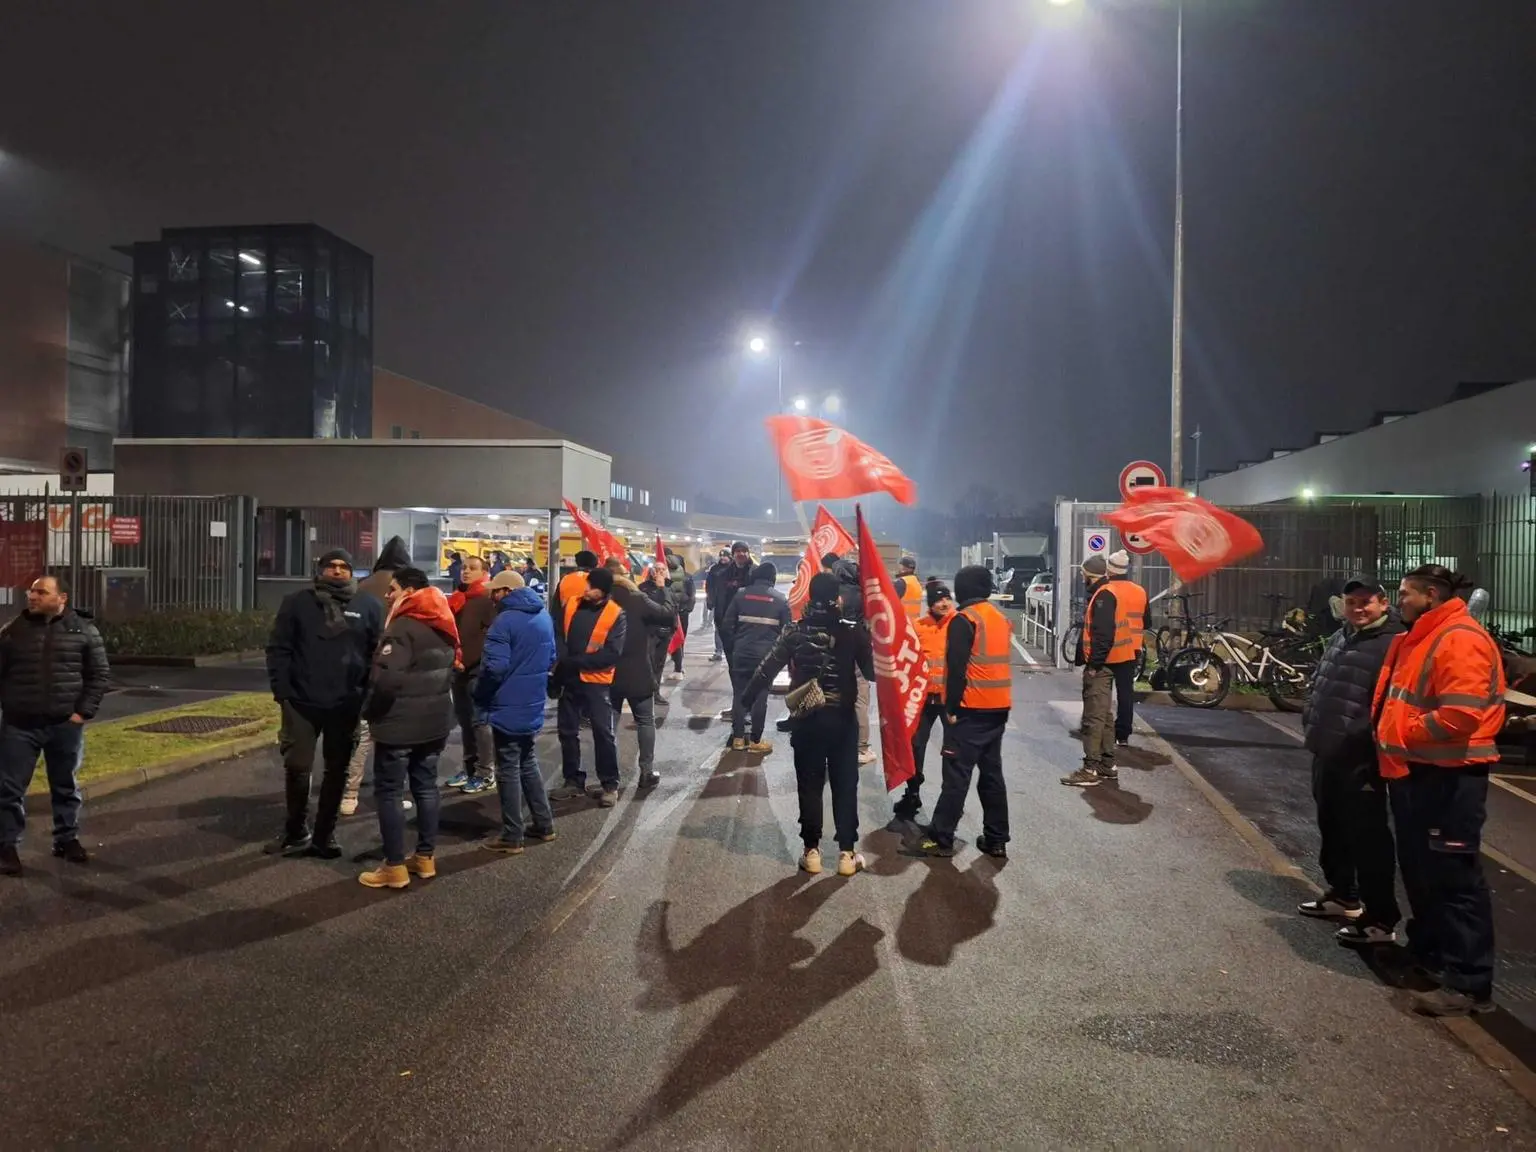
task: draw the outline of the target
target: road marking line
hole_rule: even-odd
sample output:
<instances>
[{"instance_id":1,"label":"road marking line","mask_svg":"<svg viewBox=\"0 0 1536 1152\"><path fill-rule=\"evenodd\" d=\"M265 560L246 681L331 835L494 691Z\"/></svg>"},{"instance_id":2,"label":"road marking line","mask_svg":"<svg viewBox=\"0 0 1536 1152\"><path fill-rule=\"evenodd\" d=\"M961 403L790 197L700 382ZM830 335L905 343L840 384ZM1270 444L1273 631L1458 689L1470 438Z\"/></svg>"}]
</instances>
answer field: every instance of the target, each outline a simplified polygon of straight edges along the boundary
<instances>
[{"instance_id":1,"label":"road marking line","mask_svg":"<svg viewBox=\"0 0 1536 1152\"><path fill-rule=\"evenodd\" d=\"M1536 794L1531 793L1508 782L1509 777L1490 774L1490 782L1499 787L1532 803L1536 803ZM1514 777L1514 779L1528 780L1528 777Z\"/></svg>"},{"instance_id":2,"label":"road marking line","mask_svg":"<svg viewBox=\"0 0 1536 1152\"><path fill-rule=\"evenodd\" d=\"M1030 665L1038 665L1038 661L1031 655L1016 636L1010 636L1011 642L1022 658Z\"/></svg>"}]
</instances>

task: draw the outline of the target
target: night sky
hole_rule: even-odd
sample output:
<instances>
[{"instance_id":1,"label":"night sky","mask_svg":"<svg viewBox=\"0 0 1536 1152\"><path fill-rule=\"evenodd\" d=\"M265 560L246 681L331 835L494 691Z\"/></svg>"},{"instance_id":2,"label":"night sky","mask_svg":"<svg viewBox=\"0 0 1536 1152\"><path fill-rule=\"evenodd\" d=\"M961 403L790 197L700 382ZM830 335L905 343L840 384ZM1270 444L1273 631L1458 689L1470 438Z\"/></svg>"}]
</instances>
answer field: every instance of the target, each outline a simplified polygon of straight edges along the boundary
<instances>
[{"instance_id":1,"label":"night sky","mask_svg":"<svg viewBox=\"0 0 1536 1152\"><path fill-rule=\"evenodd\" d=\"M924 505L946 509L974 482L1023 505L1061 495L1107 499L1125 459L1167 456L1175 28L1170 4L1101 2L1071 21L1038 0L456 0L452 3L16 3L8 4L0 51L0 208L13 226L77 248L154 237L161 226L312 220L374 252L378 363L546 423L617 455L615 478L690 497L701 490L767 499L773 474L760 422L775 406L773 367L741 354L748 331L763 323L788 350L785 394L838 392L851 429L884 449L920 483ZM1373 410L1429 407L1459 383L1536 376L1536 1L1517 0L1188 0L1186 63L1188 304L1186 424L1204 429L1202 463L1216 468L1367 423Z\"/></svg>"}]
</instances>

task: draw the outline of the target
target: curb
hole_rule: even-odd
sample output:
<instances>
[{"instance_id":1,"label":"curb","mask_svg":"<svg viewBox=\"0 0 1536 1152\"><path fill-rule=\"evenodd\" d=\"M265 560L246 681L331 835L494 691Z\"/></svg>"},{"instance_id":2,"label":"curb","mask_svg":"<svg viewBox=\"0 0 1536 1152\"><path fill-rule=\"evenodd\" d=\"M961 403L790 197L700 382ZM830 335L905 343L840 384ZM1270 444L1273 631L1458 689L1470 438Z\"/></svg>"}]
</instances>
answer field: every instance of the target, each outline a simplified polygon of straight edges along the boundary
<instances>
[{"instance_id":1,"label":"curb","mask_svg":"<svg viewBox=\"0 0 1536 1152\"><path fill-rule=\"evenodd\" d=\"M1230 693L1217 705L1215 710L1232 710L1254 712L1281 712L1268 697L1246 693ZM1153 690L1143 693L1138 692L1136 698L1138 704L1166 705L1179 706L1169 692ZM1193 709L1198 712L1204 709Z\"/></svg>"},{"instance_id":2,"label":"curb","mask_svg":"<svg viewBox=\"0 0 1536 1152\"><path fill-rule=\"evenodd\" d=\"M1276 875L1301 881L1313 894L1321 895L1323 890L1284 854L1152 726L1146 718L1138 716L1138 720L1150 729L1157 743L1183 777L1210 802L1213 808L1257 855L1267 870ZM1494 1072L1529 1105L1536 1106L1536 1073L1482 1027L1470 1018L1442 1018L1437 1021L1455 1039Z\"/></svg>"},{"instance_id":3,"label":"curb","mask_svg":"<svg viewBox=\"0 0 1536 1152\"><path fill-rule=\"evenodd\" d=\"M132 769L80 786L84 801L91 801L164 778L236 758L275 745L276 733L267 733L228 742L147 768Z\"/></svg>"},{"instance_id":4,"label":"curb","mask_svg":"<svg viewBox=\"0 0 1536 1152\"><path fill-rule=\"evenodd\" d=\"M127 667L161 667L184 668L220 667L255 658L263 654L258 649L241 652L204 656L142 655L108 654L109 664Z\"/></svg>"}]
</instances>

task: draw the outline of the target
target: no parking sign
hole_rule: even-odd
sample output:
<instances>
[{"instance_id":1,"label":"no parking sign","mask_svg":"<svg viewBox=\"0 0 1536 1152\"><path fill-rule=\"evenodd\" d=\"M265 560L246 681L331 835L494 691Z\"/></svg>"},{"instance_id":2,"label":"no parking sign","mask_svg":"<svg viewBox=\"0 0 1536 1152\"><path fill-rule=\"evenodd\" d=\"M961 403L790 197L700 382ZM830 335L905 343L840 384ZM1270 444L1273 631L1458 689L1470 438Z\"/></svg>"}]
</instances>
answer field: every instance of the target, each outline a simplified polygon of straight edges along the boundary
<instances>
[{"instance_id":1,"label":"no parking sign","mask_svg":"<svg viewBox=\"0 0 1536 1152\"><path fill-rule=\"evenodd\" d=\"M1083 542L1083 558L1098 554L1107 554L1110 546L1109 529L1099 528L1084 529Z\"/></svg>"}]
</instances>

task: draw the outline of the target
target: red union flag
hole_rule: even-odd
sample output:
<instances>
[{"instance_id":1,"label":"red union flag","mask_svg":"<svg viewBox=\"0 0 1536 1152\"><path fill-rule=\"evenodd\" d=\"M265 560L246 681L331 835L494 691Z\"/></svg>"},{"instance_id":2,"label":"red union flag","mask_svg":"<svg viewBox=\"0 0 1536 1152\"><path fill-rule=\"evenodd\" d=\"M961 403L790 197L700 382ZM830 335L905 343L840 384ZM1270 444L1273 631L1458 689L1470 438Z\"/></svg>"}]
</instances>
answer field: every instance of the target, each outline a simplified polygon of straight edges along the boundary
<instances>
[{"instance_id":1,"label":"red union flag","mask_svg":"<svg viewBox=\"0 0 1536 1152\"><path fill-rule=\"evenodd\" d=\"M817 561L831 553L845 558L855 549L855 542L842 526L823 505L818 505L811 538L811 546L815 549Z\"/></svg>"},{"instance_id":2,"label":"red union flag","mask_svg":"<svg viewBox=\"0 0 1536 1152\"><path fill-rule=\"evenodd\" d=\"M777 414L766 421L788 483L791 498L796 501L847 499L874 492L886 492L901 503L909 505L916 503L916 485L882 453L835 425L817 418Z\"/></svg>"},{"instance_id":3,"label":"red union flag","mask_svg":"<svg viewBox=\"0 0 1536 1152\"><path fill-rule=\"evenodd\" d=\"M1149 487L1134 489L1122 508L1100 516L1123 533L1139 535L1153 546L1168 562L1174 574L1184 582L1192 581L1262 550L1263 540L1257 529L1243 519L1179 488Z\"/></svg>"},{"instance_id":4,"label":"red union flag","mask_svg":"<svg viewBox=\"0 0 1536 1152\"><path fill-rule=\"evenodd\" d=\"M807 546L799 561L794 582L788 596L792 619L799 620L809 597L809 586L811 579L822 569L814 539Z\"/></svg>"},{"instance_id":5,"label":"red union flag","mask_svg":"<svg viewBox=\"0 0 1536 1152\"><path fill-rule=\"evenodd\" d=\"M585 546L596 555L600 564L610 557L616 557L627 561L625 550L620 541L569 500L565 498L564 505L577 523Z\"/></svg>"},{"instance_id":6,"label":"red union flag","mask_svg":"<svg viewBox=\"0 0 1536 1152\"><path fill-rule=\"evenodd\" d=\"M860 509L856 508L860 576L865 618L872 636L883 766L888 791L902 785L916 774L911 737L928 693L926 663L913 622L905 613Z\"/></svg>"}]
</instances>

